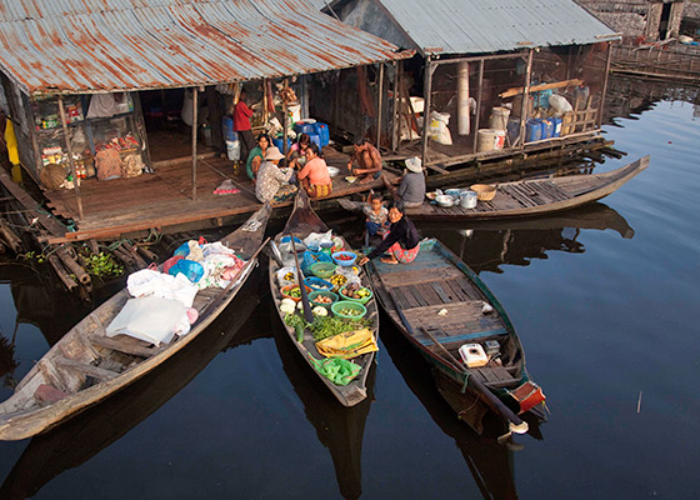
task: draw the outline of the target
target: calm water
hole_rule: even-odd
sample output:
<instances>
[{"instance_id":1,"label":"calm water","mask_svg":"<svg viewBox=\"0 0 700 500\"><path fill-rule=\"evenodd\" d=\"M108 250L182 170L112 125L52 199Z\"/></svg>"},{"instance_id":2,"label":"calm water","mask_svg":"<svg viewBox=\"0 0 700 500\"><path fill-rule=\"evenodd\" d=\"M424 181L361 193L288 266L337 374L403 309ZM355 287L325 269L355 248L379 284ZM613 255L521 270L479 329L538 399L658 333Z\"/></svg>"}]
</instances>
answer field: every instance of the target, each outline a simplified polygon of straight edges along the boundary
<instances>
[{"instance_id":1,"label":"calm water","mask_svg":"<svg viewBox=\"0 0 700 500\"><path fill-rule=\"evenodd\" d=\"M29 441L0 443L0 497L75 498L417 498L628 499L647 498L692 499L700 497L696 468L700 458L697 442L700 402L697 379L700 372L697 304L700 300L700 266L698 262L700 196L700 121L693 120L693 105L663 101L634 119L620 119L606 133L629 157L600 165L599 170L613 169L646 154L653 155L650 168L604 202L589 209L531 223L484 227L422 227L423 233L440 237L474 267L507 309L525 347L530 373L546 392L552 418L540 428L541 438L517 437L524 449L514 452L498 445L493 437L478 437L456 420L434 389L424 361L414 355L385 320L375 376L373 400L350 410L341 409L296 356L261 292L258 304L237 302L182 355L144 380L53 433ZM17 378L84 312L44 296L36 277L0 266L0 290L0 329L6 338L16 337ZM265 282L252 284L246 297L254 297Z\"/></svg>"}]
</instances>

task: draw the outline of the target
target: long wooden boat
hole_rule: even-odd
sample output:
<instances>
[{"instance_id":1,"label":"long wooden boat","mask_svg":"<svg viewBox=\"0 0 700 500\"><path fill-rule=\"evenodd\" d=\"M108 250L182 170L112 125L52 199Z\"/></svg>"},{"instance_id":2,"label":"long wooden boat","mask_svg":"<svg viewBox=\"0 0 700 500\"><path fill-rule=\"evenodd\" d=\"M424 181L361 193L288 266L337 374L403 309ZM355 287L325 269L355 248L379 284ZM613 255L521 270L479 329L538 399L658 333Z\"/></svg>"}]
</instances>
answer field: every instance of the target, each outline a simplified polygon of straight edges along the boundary
<instances>
[{"instance_id":1,"label":"long wooden boat","mask_svg":"<svg viewBox=\"0 0 700 500\"><path fill-rule=\"evenodd\" d=\"M297 342L294 329L284 323L284 314L280 312L280 305L282 298L279 285L276 280L276 273L280 266L275 260L271 258L269 269L270 288L275 305L286 330L291 340L304 360L314 371L340 403L347 407L355 406L367 397L367 378L375 357L373 352L365 354L351 360L362 368L357 377L345 386L336 385L316 371L310 356L317 360L324 359L317 349L311 333L306 328L303 342ZM296 197L293 211L282 232L275 238L275 242L279 245L283 236L291 234L303 240L311 233L325 233L330 230L311 207L309 199L305 192L301 191ZM372 297L365 305L367 312L366 317L372 320L372 330L376 339L378 333L379 321L376 299ZM362 285L371 289L371 285L366 274L362 270L360 276ZM351 247L343 240L346 250Z\"/></svg>"},{"instance_id":2,"label":"long wooden boat","mask_svg":"<svg viewBox=\"0 0 700 500\"><path fill-rule=\"evenodd\" d=\"M126 289L117 293L75 326L45 354L18 384L13 395L0 405L0 440L19 440L47 431L135 381L166 361L196 338L225 309L247 280L257 263L257 257L263 246L262 241L271 210L270 205L265 205L237 230L220 240L247 262L233 283L225 289L209 288L197 292L193 306L201 315L188 334L165 345L157 347L126 335L107 337L105 328L120 311L130 297Z\"/></svg>"},{"instance_id":3,"label":"long wooden boat","mask_svg":"<svg viewBox=\"0 0 700 500\"><path fill-rule=\"evenodd\" d=\"M490 201L479 201L476 207L471 209L463 208L458 204L453 207L446 208L427 202L420 206L407 208L405 213L413 220L485 220L503 218L531 217L575 208L601 199L611 194L649 166L649 155L636 161L613 171L598 174L566 176L543 179L524 180L497 184L495 197ZM357 203L342 199L338 202L347 210L357 209Z\"/></svg>"},{"instance_id":4,"label":"long wooden boat","mask_svg":"<svg viewBox=\"0 0 700 500\"><path fill-rule=\"evenodd\" d=\"M526 369L522 345L503 307L476 274L463 262L437 240L423 240L417 260L408 265L389 265L373 259L369 267L369 274L380 303L402 334L431 364L436 370L438 390L457 413L464 420L479 434L482 430L482 415L475 406L475 401L505 419L508 412L513 416L509 423L520 425L520 431L526 427L517 415L529 411L539 418L544 418L542 392L530 379ZM484 351L466 364L459 352L461 346L476 344L482 347L467 350L471 352ZM481 366L475 366L479 362L486 362ZM492 353L484 358L484 353Z\"/></svg>"}]
</instances>

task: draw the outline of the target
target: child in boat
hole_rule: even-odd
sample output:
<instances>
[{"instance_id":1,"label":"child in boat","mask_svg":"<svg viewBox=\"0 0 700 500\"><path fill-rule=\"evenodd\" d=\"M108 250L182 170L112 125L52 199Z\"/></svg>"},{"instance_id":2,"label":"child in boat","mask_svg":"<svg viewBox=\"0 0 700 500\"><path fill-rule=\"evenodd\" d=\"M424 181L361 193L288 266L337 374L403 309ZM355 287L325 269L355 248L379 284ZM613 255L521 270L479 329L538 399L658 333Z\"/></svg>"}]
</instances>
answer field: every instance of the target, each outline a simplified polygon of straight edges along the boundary
<instances>
[{"instance_id":1,"label":"child in boat","mask_svg":"<svg viewBox=\"0 0 700 500\"><path fill-rule=\"evenodd\" d=\"M387 230L389 225L388 216L388 210L383 204L381 195L370 192L367 198L367 202L363 207L363 212L366 216L366 229L367 233L370 237L375 236L379 236L383 237Z\"/></svg>"}]
</instances>

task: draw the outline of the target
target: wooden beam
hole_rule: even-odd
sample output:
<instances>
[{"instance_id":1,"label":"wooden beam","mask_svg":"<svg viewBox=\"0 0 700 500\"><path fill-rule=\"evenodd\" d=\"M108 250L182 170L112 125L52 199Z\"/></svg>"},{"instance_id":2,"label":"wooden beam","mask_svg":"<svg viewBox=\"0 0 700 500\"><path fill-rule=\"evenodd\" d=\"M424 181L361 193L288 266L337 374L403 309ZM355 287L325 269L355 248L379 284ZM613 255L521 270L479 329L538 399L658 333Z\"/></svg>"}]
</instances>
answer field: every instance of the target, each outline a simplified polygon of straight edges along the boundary
<instances>
[{"instance_id":1,"label":"wooden beam","mask_svg":"<svg viewBox=\"0 0 700 500\"><path fill-rule=\"evenodd\" d=\"M544 84L535 85L530 87L530 92L535 92L543 90L563 88L570 86L578 86L584 83L582 79L572 79L570 80L566 80ZM524 93L527 86L523 87L517 87L511 88L499 94L499 97L504 98L512 97Z\"/></svg>"},{"instance_id":2,"label":"wooden beam","mask_svg":"<svg viewBox=\"0 0 700 500\"><path fill-rule=\"evenodd\" d=\"M197 198L196 193L197 183L196 185L197 169L197 143L198 121L198 89L196 86L193 91L193 112L192 135L192 200L196 201Z\"/></svg>"},{"instance_id":3,"label":"wooden beam","mask_svg":"<svg viewBox=\"0 0 700 500\"><path fill-rule=\"evenodd\" d=\"M424 102L423 123L422 152L421 158L423 166L427 164L427 155L429 138L428 135L428 131L430 120L431 96L432 80L434 68L431 64L431 57L426 55L425 71L424 94L425 104Z\"/></svg>"},{"instance_id":4,"label":"wooden beam","mask_svg":"<svg viewBox=\"0 0 700 500\"><path fill-rule=\"evenodd\" d=\"M65 110L62 96L58 95L58 104L59 110L66 148L68 155L70 168L74 183L74 190L76 197L76 201L78 209L78 218L83 219L84 217L82 201L80 189L80 181L77 176L75 164L71 144L71 136L67 124Z\"/></svg>"}]
</instances>

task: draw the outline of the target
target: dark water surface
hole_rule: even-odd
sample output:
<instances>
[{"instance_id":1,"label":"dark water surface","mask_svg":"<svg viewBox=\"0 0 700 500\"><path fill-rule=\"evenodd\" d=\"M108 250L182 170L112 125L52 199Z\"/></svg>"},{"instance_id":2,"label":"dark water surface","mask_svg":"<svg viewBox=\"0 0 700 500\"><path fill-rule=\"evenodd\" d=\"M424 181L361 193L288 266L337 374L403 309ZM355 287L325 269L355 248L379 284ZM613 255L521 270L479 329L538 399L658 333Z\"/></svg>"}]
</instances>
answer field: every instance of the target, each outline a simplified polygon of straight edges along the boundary
<instances>
[{"instance_id":1,"label":"dark water surface","mask_svg":"<svg viewBox=\"0 0 700 500\"><path fill-rule=\"evenodd\" d=\"M424 235L438 236L473 267L502 302L522 339L532 377L546 390L551 420L540 427L541 439L523 435L515 439L524 449L515 452L497 444L494 435L478 437L457 420L435 390L425 363L412 352L384 318L372 400L348 410L341 408L296 356L263 292L265 282L252 282L244 295L248 302L236 301L217 322L180 355L143 380L50 434L21 442L0 442L0 498L249 498L470 498L575 499L700 498L700 485L697 480L700 353L697 306L700 301L700 225L700 122L693 119L693 105L680 102L661 102L634 119L618 119L606 135L630 156L598 166L597 171L612 169L651 153L651 167L601 204L546 219L484 227L421 227ZM17 379L85 312L43 296L35 275L2 266L0 274L0 331L8 341L16 330ZM8 397L11 390L2 388L0 399Z\"/></svg>"}]
</instances>

